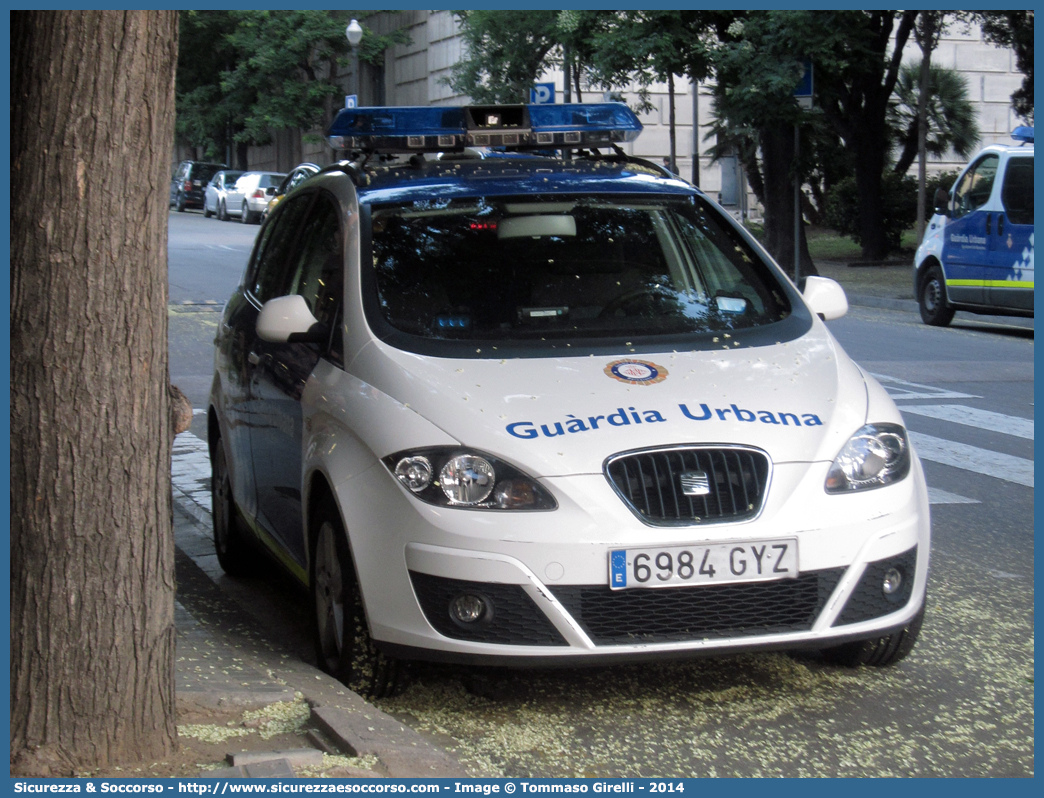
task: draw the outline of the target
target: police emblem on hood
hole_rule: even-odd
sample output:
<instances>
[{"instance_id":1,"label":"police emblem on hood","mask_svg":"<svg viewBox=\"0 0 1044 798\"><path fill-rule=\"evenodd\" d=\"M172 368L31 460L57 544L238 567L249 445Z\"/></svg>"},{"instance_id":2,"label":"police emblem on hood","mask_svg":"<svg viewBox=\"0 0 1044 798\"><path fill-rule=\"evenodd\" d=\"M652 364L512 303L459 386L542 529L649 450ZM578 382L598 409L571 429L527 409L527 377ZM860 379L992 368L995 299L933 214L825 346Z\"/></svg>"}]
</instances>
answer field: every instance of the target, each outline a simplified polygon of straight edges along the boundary
<instances>
[{"instance_id":1,"label":"police emblem on hood","mask_svg":"<svg viewBox=\"0 0 1044 798\"><path fill-rule=\"evenodd\" d=\"M604 372L613 379L633 385L649 385L659 383L665 380L669 373L664 367L647 361L626 359L615 361L604 368Z\"/></svg>"}]
</instances>

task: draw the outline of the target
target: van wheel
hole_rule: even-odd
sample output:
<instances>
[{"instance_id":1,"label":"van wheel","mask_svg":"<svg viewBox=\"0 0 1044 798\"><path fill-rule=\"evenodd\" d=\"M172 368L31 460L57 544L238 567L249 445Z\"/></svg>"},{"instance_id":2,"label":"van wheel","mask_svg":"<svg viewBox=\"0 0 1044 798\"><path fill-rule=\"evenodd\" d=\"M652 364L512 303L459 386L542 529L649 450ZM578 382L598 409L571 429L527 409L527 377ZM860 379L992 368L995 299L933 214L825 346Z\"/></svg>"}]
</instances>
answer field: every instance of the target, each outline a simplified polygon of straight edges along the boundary
<instances>
[{"instance_id":1,"label":"van wheel","mask_svg":"<svg viewBox=\"0 0 1044 798\"><path fill-rule=\"evenodd\" d=\"M945 280L941 268L935 264L928 268L921 282L918 299L920 314L924 323L934 326L946 326L952 321L955 311L946 301Z\"/></svg>"},{"instance_id":2,"label":"van wheel","mask_svg":"<svg viewBox=\"0 0 1044 798\"><path fill-rule=\"evenodd\" d=\"M315 538L311 567L310 581L315 615L315 644L318 663L322 669L362 696L376 698L393 695L402 687L403 663L385 655L376 648L370 636L361 594L340 516L331 499L321 501L314 517Z\"/></svg>"},{"instance_id":3,"label":"van wheel","mask_svg":"<svg viewBox=\"0 0 1044 798\"><path fill-rule=\"evenodd\" d=\"M922 608L902 630L890 635L847 643L822 651L823 658L832 664L850 667L856 667L864 665L883 667L893 665L906 657L912 650L918 638L924 617L925 608L922 603Z\"/></svg>"}]
</instances>

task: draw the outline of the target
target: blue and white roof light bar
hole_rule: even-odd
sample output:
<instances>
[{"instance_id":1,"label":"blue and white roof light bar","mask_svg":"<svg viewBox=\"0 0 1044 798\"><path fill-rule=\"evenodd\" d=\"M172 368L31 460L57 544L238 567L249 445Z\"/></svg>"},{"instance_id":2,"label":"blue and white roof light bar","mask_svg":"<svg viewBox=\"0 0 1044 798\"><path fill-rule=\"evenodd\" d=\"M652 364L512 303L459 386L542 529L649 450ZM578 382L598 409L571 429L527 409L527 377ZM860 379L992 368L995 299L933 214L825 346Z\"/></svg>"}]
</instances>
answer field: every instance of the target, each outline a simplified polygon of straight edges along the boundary
<instances>
[{"instance_id":1,"label":"blue and white roof light bar","mask_svg":"<svg viewBox=\"0 0 1044 798\"><path fill-rule=\"evenodd\" d=\"M643 127L633 112L623 103L599 103L595 104L517 105L480 105L461 107L371 107L342 109L327 130L328 141L334 149L387 153L411 153L461 150L465 147L502 147L510 149L549 149L603 147L635 140Z\"/></svg>"}]
</instances>

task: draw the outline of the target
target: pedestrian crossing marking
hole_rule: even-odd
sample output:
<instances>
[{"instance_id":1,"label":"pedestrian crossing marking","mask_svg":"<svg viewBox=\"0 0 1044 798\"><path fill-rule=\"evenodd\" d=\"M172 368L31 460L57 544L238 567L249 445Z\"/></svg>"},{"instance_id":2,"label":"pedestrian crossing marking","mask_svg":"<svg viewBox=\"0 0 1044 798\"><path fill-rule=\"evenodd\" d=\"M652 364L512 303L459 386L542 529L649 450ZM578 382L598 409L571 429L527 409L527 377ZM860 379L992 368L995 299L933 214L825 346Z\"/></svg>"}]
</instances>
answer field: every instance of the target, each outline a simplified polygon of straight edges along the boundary
<instances>
[{"instance_id":1,"label":"pedestrian crossing marking","mask_svg":"<svg viewBox=\"0 0 1044 798\"><path fill-rule=\"evenodd\" d=\"M1034 462L1030 460L943 439L917 432L908 431L910 440L921 459L938 463L1016 483L1032 488L1034 484Z\"/></svg>"},{"instance_id":2,"label":"pedestrian crossing marking","mask_svg":"<svg viewBox=\"0 0 1044 798\"><path fill-rule=\"evenodd\" d=\"M977 504L982 503L977 500L955 494L936 488L928 487L929 502L931 505L954 504Z\"/></svg>"},{"instance_id":3,"label":"pedestrian crossing marking","mask_svg":"<svg viewBox=\"0 0 1044 798\"><path fill-rule=\"evenodd\" d=\"M920 384L881 374L870 374L880 382L894 402L918 399L955 399L978 398L983 397L943 389L928 385Z\"/></svg>"},{"instance_id":4,"label":"pedestrian crossing marking","mask_svg":"<svg viewBox=\"0 0 1044 798\"><path fill-rule=\"evenodd\" d=\"M1030 440L1034 440L1034 424L1032 420L955 404L944 404L942 405L905 405L900 409L904 415L908 413L1015 436Z\"/></svg>"}]
</instances>

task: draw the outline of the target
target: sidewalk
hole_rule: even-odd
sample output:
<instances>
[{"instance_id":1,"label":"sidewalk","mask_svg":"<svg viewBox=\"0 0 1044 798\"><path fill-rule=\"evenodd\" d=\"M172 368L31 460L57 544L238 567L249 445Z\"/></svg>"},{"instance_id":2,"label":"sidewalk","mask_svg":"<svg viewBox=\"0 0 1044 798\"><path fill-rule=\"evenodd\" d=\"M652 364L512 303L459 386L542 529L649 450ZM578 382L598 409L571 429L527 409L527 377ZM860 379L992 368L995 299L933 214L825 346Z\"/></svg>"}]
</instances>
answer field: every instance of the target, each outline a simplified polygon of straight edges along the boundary
<instances>
[{"instance_id":1,"label":"sidewalk","mask_svg":"<svg viewBox=\"0 0 1044 798\"><path fill-rule=\"evenodd\" d=\"M214 556L210 525L201 523L200 508L175 488L174 519L177 589L176 608L176 706L181 746L210 761L198 762L198 775L209 777L290 777L306 775L346 777L461 777L469 775L454 757L309 664L240 608L208 573ZM210 770L228 754L228 766Z\"/></svg>"},{"instance_id":2,"label":"sidewalk","mask_svg":"<svg viewBox=\"0 0 1044 798\"><path fill-rule=\"evenodd\" d=\"M816 260L815 264L819 275L837 281L845 290L850 305L880 308L918 313L918 305L913 292L913 262L899 261L890 261L880 266L849 266L847 262L828 260Z\"/></svg>"}]
</instances>

